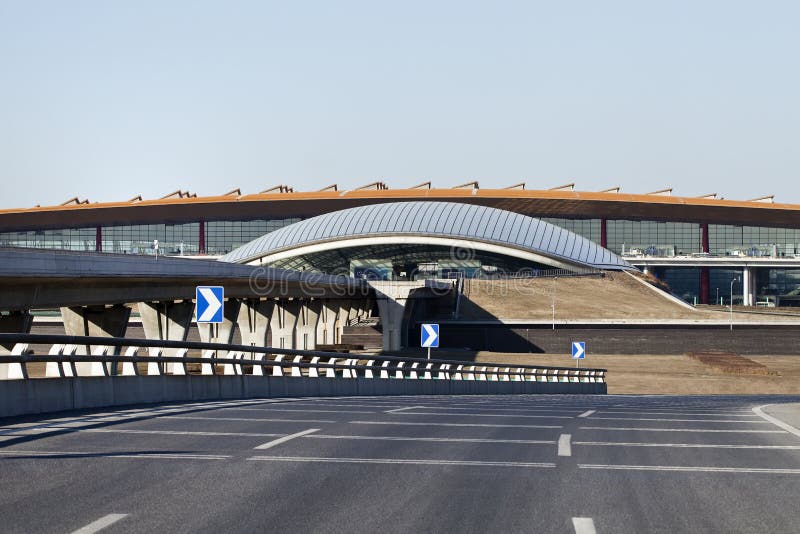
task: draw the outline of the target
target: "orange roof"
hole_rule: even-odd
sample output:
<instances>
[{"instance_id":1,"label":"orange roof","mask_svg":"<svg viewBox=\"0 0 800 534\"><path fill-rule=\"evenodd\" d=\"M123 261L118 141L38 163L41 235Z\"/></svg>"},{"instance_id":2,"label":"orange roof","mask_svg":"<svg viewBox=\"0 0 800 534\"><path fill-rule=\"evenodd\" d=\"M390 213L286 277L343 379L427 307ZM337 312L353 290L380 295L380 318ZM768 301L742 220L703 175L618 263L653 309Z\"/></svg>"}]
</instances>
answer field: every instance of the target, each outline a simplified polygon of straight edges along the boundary
<instances>
[{"instance_id":1,"label":"orange roof","mask_svg":"<svg viewBox=\"0 0 800 534\"><path fill-rule=\"evenodd\" d=\"M446 200L482 204L536 216L625 219L675 220L735 224L800 227L800 205L754 201L740 201L703 197L697 198L649 194L573 191L566 189L540 190L510 189L422 189L357 189L345 191L327 190L311 192L275 192L252 194L181 197L177 195L167 198L118 202L102 202L0 210L0 229L80 227L85 225L140 224L199 220L265 218L267 212L273 217L304 217L370 203L409 200Z\"/></svg>"}]
</instances>

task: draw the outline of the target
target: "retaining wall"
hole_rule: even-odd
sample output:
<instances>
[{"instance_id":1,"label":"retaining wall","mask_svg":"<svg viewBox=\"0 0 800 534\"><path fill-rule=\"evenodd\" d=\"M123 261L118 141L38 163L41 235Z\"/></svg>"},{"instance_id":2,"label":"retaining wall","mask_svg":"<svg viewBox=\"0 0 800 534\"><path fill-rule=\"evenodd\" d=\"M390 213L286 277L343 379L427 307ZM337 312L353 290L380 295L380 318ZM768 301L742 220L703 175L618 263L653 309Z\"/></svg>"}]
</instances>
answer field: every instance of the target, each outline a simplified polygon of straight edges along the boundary
<instances>
[{"instance_id":1,"label":"retaining wall","mask_svg":"<svg viewBox=\"0 0 800 534\"><path fill-rule=\"evenodd\" d=\"M207 376L197 375L177 376L160 375L154 376L110 377L89 377L13 380L0 382L0 417L6 417L72 410L152 403L230 399L343 396L511 394L544 393L552 394L565 393L606 394L606 383L562 383L438 380L426 380L316 378L244 376Z\"/></svg>"}]
</instances>

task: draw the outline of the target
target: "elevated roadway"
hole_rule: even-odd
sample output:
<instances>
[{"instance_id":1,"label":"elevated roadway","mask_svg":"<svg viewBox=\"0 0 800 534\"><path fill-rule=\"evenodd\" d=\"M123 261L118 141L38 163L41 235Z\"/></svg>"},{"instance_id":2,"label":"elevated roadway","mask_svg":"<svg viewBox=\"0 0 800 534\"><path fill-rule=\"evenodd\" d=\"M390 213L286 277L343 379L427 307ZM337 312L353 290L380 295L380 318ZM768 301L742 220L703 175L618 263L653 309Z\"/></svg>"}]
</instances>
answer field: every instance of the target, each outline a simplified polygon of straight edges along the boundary
<instances>
[{"instance_id":1,"label":"elevated roadway","mask_svg":"<svg viewBox=\"0 0 800 534\"><path fill-rule=\"evenodd\" d=\"M612 533L671 532L796 532L800 519L796 498L800 480L800 431L783 421L798 413L798 407L764 405L799 401L797 397L633 397L511 396L448 397L406 397L231 401L62 414L45 419L5 420L0 423L0 470L6 490L0 496L4 532L102 532L515 532Z\"/></svg>"}]
</instances>

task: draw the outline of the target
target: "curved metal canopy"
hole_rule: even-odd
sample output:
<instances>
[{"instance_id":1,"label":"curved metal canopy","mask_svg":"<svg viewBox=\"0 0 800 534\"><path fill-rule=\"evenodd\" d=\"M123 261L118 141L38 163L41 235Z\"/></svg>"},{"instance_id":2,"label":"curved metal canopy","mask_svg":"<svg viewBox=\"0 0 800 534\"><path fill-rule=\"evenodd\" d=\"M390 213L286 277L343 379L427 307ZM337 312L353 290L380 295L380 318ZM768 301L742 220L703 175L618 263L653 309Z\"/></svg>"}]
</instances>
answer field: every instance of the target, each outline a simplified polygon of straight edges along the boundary
<instances>
[{"instance_id":1,"label":"curved metal canopy","mask_svg":"<svg viewBox=\"0 0 800 534\"><path fill-rule=\"evenodd\" d=\"M445 246L468 246L477 250L502 251L511 256L535 259L544 263L560 267L586 267L610 270L633 269L628 263L613 253L593 242L564 229L535 218L495 208L465 203L420 201L375 204L338 211L303 220L260 237L222 257L220 261L236 263L247 263L262 259L291 257L295 251L299 254L331 249L359 246L359 242L392 244L399 241L437 244Z\"/></svg>"}]
</instances>

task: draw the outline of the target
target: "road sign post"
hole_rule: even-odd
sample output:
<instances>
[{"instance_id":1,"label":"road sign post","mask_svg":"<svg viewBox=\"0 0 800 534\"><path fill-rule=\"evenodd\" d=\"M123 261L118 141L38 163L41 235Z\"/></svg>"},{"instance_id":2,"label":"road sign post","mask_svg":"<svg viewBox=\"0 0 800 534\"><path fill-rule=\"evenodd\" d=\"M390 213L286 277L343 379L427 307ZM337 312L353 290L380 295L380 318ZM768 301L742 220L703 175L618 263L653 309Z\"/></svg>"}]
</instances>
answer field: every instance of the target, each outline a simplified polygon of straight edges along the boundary
<instances>
[{"instance_id":1,"label":"road sign post","mask_svg":"<svg viewBox=\"0 0 800 534\"><path fill-rule=\"evenodd\" d=\"M427 348L427 358L430 359L430 349L439 347L439 324L426 324L421 324L421 347Z\"/></svg>"},{"instance_id":2,"label":"road sign post","mask_svg":"<svg viewBox=\"0 0 800 534\"><path fill-rule=\"evenodd\" d=\"M576 367L579 367L580 360L585 359L586 353L586 342L572 342L572 358L576 360Z\"/></svg>"},{"instance_id":3,"label":"road sign post","mask_svg":"<svg viewBox=\"0 0 800 534\"><path fill-rule=\"evenodd\" d=\"M223 322L224 300L224 288L220 286L196 286L196 319L197 323L205 323L218 324Z\"/></svg>"}]
</instances>

